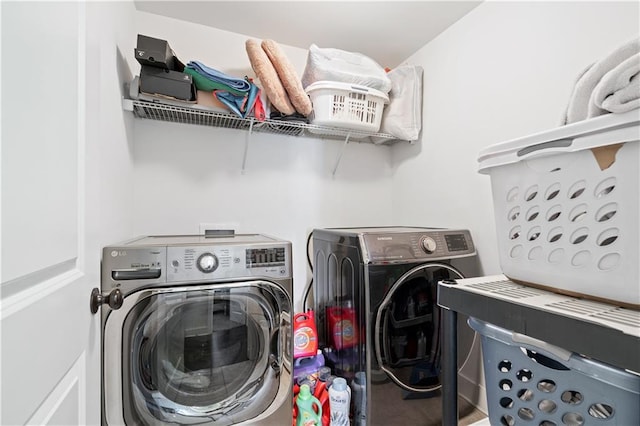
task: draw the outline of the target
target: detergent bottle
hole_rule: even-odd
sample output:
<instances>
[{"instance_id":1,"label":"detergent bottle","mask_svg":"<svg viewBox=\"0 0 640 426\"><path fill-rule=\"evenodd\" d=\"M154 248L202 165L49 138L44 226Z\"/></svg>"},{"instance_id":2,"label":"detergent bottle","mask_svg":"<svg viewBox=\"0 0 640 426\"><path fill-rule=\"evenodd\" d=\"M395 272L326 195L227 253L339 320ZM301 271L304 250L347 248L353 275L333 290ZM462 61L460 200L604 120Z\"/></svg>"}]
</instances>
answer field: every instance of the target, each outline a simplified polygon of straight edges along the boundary
<instances>
[{"instance_id":1,"label":"detergent bottle","mask_svg":"<svg viewBox=\"0 0 640 426\"><path fill-rule=\"evenodd\" d=\"M295 359L293 368L294 372L294 378L296 381L303 378L314 374L317 377L318 370L325 365L325 359L322 351L318 350L317 355L313 357L309 357L299 358Z\"/></svg>"},{"instance_id":2,"label":"detergent bottle","mask_svg":"<svg viewBox=\"0 0 640 426\"><path fill-rule=\"evenodd\" d=\"M311 310L303 313L295 314L293 323L294 327L294 358L311 357L316 355L318 349L317 332L315 321L314 312Z\"/></svg>"},{"instance_id":3,"label":"detergent bottle","mask_svg":"<svg viewBox=\"0 0 640 426\"><path fill-rule=\"evenodd\" d=\"M426 351L427 339L423 332L424 331L420 331L418 335L417 356L418 358L423 359L426 357Z\"/></svg>"},{"instance_id":4,"label":"detergent bottle","mask_svg":"<svg viewBox=\"0 0 640 426\"><path fill-rule=\"evenodd\" d=\"M311 394L310 387L306 384L302 384L296 400L296 404L298 412L296 422L296 426L321 426L322 410L322 406L319 400Z\"/></svg>"},{"instance_id":5,"label":"detergent bottle","mask_svg":"<svg viewBox=\"0 0 640 426\"><path fill-rule=\"evenodd\" d=\"M352 347L358 345L358 325L356 319L356 311L353 307L351 301L346 301L343 306L329 306L326 308L327 314L329 338L332 343L333 347L339 350Z\"/></svg>"}]
</instances>

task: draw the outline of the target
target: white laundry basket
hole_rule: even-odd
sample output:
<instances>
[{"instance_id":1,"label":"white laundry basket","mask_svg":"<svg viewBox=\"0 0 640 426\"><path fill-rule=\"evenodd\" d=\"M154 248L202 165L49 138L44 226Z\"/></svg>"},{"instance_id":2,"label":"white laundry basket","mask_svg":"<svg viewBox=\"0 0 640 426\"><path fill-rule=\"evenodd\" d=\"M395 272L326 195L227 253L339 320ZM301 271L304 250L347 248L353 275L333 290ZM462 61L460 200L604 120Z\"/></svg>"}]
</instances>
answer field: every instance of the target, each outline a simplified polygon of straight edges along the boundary
<instances>
[{"instance_id":1,"label":"white laundry basket","mask_svg":"<svg viewBox=\"0 0 640 426\"><path fill-rule=\"evenodd\" d=\"M382 92L368 87L346 83L330 81L319 81L308 86L305 90L310 97L313 107L313 111L310 117L310 124L371 132L377 132L380 128L384 106L389 100L388 96Z\"/></svg>"},{"instance_id":2,"label":"white laundry basket","mask_svg":"<svg viewBox=\"0 0 640 426\"><path fill-rule=\"evenodd\" d=\"M562 293L582 295L640 308L640 195L640 110L621 114L609 114L489 147L479 154L479 171L490 175L491 180L501 268L507 277L526 284L541 286Z\"/></svg>"}]
</instances>

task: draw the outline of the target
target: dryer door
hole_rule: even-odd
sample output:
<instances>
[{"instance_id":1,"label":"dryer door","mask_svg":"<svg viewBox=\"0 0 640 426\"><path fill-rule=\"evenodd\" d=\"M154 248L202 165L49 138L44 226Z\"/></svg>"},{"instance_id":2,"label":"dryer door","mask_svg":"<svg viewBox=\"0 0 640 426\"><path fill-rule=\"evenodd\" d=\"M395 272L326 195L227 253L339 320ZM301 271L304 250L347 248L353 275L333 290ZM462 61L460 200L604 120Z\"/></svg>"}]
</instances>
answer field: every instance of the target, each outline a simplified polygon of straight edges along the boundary
<instances>
[{"instance_id":1,"label":"dryer door","mask_svg":"<svg viewBox=\"0 0 640 426\"><path fill-rule=\"evenodd\" d=\"M414 267L403 274L388 290L380 302L370 304L377 307L375 312L374 341L375 364L381 370L394 382L404 390L413 393L428 393L440 388L439 378L440 356L439 310L436 303L436 284L438 280L452 278L458 279L464 278L460 272L450 265L442 263L428 263Z\"/></svg>"},{"instance_id":2,"label":"dryer door","mask_svg":"<svg viewBox=\"0 0 640 426\"><path fill-rule=\"evenodd\" d=\"M289 373L283 376L283 369L290 368L289 328L291 299L278 284L265 281L145 290L125 299L128 313L121 323L122 337L121 359L122 379L120 383L123 421L127 424L199 424L232 425L255 418L270 407L282 386L291 387ZM105 404L109 403L109 390L105 385ZM120 416L107 408L107 413L114 413L118 421Z\"/></svg>"}]
</instances>

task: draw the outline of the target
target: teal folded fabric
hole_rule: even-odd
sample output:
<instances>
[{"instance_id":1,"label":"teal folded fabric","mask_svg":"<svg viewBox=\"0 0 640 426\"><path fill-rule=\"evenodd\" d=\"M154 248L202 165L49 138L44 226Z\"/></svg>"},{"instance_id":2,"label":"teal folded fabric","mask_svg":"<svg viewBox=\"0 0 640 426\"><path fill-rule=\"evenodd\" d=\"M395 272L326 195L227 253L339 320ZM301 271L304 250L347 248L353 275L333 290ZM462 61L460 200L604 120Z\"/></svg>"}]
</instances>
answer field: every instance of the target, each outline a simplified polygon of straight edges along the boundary
<instances>
[{"instance_id":1,"label":"teal folded fabric","mask_svg":"<svg viewBox=\"0 0 640 426\"><path fill-rule=\"evenodd\" d=\"M209 67L198 61L190 61L185 68L184 72L192 76L197 88L201 90L217 90L215 89L225 90L237 95L246 94L250 89L250 83L244 79L231 76L215 69Z\"/></svg>"},{"instance_id":2,"label":"teal folded fabric","mask_svg":"<svg viewBox=\"0 0 640 426\"><path fill-rule=\"evenodd\" d=\"M190 61L184 69L184 73L192 76L194 84L198 90L210 92L232 112L242 118L247 118L254 108L257 101L259 89L251 80L246 77L243 79L230 76L224 73L209 67L197 61ZM265 119L260 115L259 119Z\"/></svg>"},{"instance_id":3,"label":"teal folded fabric","mask_svg":"<svg viewBox=\"0 0 640 426\"><path fill-rule=\"evenodd\" d=\"M193 81L197 89L205 91L223 90L228 91L237 95L243 95L247 93L233 88L228 85L221 82L212 80L200 74L196 70L186 67L184 69L184 73L192 76Z\"/></svg>"},{"instance_id":4,"label":"teal folded fabric","mask_svg":"<svg viewBox=\"0 0 640 426\"><path fill-rule=\"evenodd\" d=\"M217 90L213 91L215 97L234 113L241 118L247 118L256 105L259 89L255 84L249 82L250 86L249 92L241 95L236 95L228 91L222 90ZM260 117L256 116L259 120Z\"/></svg>"}]
</instances>

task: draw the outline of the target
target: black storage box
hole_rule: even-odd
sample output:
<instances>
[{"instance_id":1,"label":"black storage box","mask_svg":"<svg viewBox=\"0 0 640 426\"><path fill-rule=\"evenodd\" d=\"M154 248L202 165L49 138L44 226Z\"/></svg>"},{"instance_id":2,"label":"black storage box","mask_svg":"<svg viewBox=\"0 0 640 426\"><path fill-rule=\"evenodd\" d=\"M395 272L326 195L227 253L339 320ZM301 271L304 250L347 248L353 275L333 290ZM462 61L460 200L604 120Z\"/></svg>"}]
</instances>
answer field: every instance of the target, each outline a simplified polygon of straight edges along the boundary
<instances>
[{"instance_id":1,"label":"black storage box","mask_svg":"<svg viewBox=\"0 0 640 426\"><path fill-rule=\"evenodd\" d=\"M152 95L166 96L168 97L186 101L195 101L196 97L196 91L191 76L181 72L143 65L140 74L140 92Z\"/></svg>"},{"instance_id":2,"label":"black storage box","mask_svg":"<svg viewBox=\"0 0 640 426\"><path fill-rule=\"evenodd\" d=\"M173 51L170 47L167 41L138 34L137 39L137 46L135 49L135 56L137 61L144 66L150 66L170 70L183 72L184 68L184 64L180 62Z\"/></svg>"}]
</instances>

